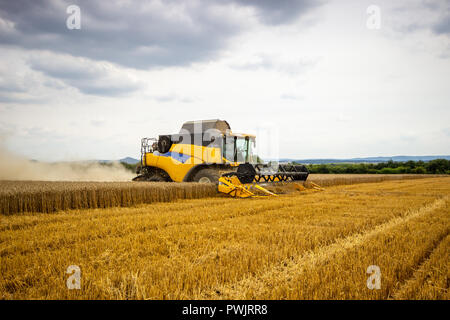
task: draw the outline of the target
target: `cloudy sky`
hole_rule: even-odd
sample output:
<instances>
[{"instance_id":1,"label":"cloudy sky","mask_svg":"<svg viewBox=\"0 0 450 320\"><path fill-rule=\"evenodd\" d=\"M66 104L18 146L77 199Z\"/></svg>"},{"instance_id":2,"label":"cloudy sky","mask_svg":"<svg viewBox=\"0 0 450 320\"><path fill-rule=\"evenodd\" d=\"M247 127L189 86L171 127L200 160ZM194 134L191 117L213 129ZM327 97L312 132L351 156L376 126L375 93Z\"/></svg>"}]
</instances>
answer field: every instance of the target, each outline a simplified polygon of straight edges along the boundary
<instances>
[{"instance_id":1,"label":"cloudy sky","mask_svg":"<svg viewBox=\"0 0 450 320\"><path fill-rule=\"evenodd\" d=\"M178 132L183 121L218 118L228 120L233 130L258 134L258 144L268 146L282 157L305 158L450 154L450 1L401 1L369 0L328 1L298 0L272 1L268 0L100 1L0 0L0 136L13 151L38 160L117 159L127 156L139 157L140 138ZM68 29L67 21L75 23L67 9L73 3L80 8L80 29ZM262 156L274 155L266 149L260 148Z\"/></svg>"}]
</instances>

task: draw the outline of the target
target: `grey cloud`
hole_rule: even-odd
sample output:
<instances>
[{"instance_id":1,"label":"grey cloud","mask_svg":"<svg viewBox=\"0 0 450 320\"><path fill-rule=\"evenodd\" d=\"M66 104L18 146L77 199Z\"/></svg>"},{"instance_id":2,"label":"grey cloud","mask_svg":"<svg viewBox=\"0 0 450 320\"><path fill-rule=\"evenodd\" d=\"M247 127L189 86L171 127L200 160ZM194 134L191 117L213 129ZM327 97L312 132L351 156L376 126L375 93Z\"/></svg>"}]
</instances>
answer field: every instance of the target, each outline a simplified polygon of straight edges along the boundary
<instances>
[{"instance_id":1,"label":"grey cloud","mask_svg":"<svg viewBox=\"0 0 450 320\"><path fill-rule=\"evenodd\" d=\"M38 95L30 94L24 89L21 87L16 86L13 82L10 86L0 86L0 103L11 104L17 103L19 104L23 104L42 103L44 100L44 98Z\"/></svg>"},{"instance_id":2,"label":"grey cloud","mask_svg":"<svg viewBox=\"0 0 450 320\"><path fill-rule=\"evenodd\" d=\"M0 79L0 92L9 92L13 93L20 92L25 92L26 90L24 87L17 83L10 83L12 84L2 83L1 80L3 79Z\"/></svg>"},{"instance_id":3,"label":"grey cloud","mask_svg":"<svg viewBox=\"0 0 450 320\"><path fill-rule=\"evenodd\" d=\"M8 103L30 104L42 102L44 101L41 99L28 98L20 96L15 95L11 95L2 93L0 93L0 102L3 103Z\"/></svg>"},{"instance_id":4,"label":"grey cloud","mask_svg":"<svg viewBox=\"0 0 450 320\"><path fill-rule=\"evenodd\" d=\"M95 84L72 83L71 84L76 87L82 92L86 94L92 95L103 96L116 96L125 95L138 89L138 87L132 86L111 85Z\"/></svg>"},{"instance_id":5,"label":"grey cloud","mask_svg":"<svg viewBox=\"0 0 450 320\"><path fill-rule=\"evenodd\" d=\"M263 23L268 24L276 25L288 23L298 18L299 13L308 11L308 10L321 4L322 1L302 0L281 0L277 1L271 0L235 0L235 2L245 6L249 6L254 8L257 14L257 16Z\"/></svg>"},{"instance_id":6,"label":"grey cloud","mask_svg":"<svg viewBox=\"0 0 450 320\"><path fill-rule=\"evenodd\" d=\"M437 34L444 34L449 35L450 33L450 14L448 14L444 17L437 23L432 27L433 32Z\"/></svg>"},{"instance_id":7,"label":"grey cloud","mask_svg":"<svg viewBox=\"0 0 450 320\"><path fill-rule=\"evenodd\" d=\"M27 77L14 74L11 73L6 66L0 66L0 93L21 93L26 92L31 81Z\"/></svg>"},{"instance_id":8,"label":"grey cloud","mask_svg":"<svg viewBox=\"0 0 450 320\"><path fill-rule=\"evenodd\" d=\"M30 66L33 70L41 72L48 76L60 80L66 85L77 88L80 92L91 95L104 96L115 96L124 95L140 89L143 85L139 82L129 76L121 70L106 62L97 62L82 58L77 58L66 55L43 54L33 57L28 61ZM55 87L54 83L51 87Z\"/></svg>"},{"instance_id":9,"label":"grey cloud","mask_svg":"<svg viewBox=\"0 0 450 320\"><path fill-rule=\"evenodd\" d=\"M42 97L36 96L34 90L30 96L29 92L29 88L36 84L36 80L30 72L22 73L18 72L12 73L8 73L8 70L4 70L0 66L0 103L19 103L23 104L34 103L42 101Z\"/></svg>"},{"instance_id":10,"label":"grey cloud","mask_svg":"<svg viewBox=\"0 0 450 320\"><path fill-rule=\"evenodd\" d=\"M428 30L437 35L443 34L450 35L450 1L445 0L443 1L416 1L406 2L401 5L397 6L392 9L393 25L394 30L404 33L412 33L423 30Z\"/></svg>"},{"instance_id":11,"label":"grey cloud","mask_svg":"<svg viewBox=\"0 0 450 320\"><path fill-rule=\"evenodd\" d=\"M450 33L450 1L446 0L445 0L441 2L437 2L440 4L434 3L435 7L434 10L435 10L441 13L440 14L437 22L433 25L432 30L434 33L439 34L444 34L449 35Z\"/></svg>"},{"instance_id":12,"label":"grey cloud","mask_svg":"<svg viewBox=\"0 0 450 320\"><path fill-rule=\"evenodd\" d=\"M136 68L185 65L199 61L204 61L215 57L233 36L246 29L248 25L244 11L238 8L253 8L260 22L270 24L288 23L313 7L313 0L289 0L281 1L257 0L210 1L204 0L191 1L135 2L105 1L84 1L16 0L0 2L0 43L28 48L55 51L97 60L106 60L125 66ZM66 9L69 4L77 4L81 9L81 30L70 30L66 28L66 20L68 16Z\"/></svg>"}]
</instances>

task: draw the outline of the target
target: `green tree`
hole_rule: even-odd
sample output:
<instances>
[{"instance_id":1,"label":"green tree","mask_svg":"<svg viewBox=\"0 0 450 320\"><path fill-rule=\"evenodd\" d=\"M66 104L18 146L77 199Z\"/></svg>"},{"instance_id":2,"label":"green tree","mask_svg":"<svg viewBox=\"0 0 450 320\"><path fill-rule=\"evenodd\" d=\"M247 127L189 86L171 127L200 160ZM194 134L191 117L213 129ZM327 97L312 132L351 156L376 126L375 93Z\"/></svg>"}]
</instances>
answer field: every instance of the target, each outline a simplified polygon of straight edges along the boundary
<instances>
[{"instance_id":1,"label":"green tree","mask_svg":"<svg viewBox=\"0 0 450 320\"><path fill-rule=\"evenodd\" d=\"M410 171L413 173L418 174L426 174L427 172L425 168L420 166L418 167L416 167Z\"/></svg>"},{"instance_id":2,"label":"green tree","mask_svg":"<svg viewBox=\"0 0 450 320\"><path fill-rule=\"evenodd\" d=\"M395 162L391 159L386 163L385 163L384 167L393 168L397 167L396 166Z\"/></svg>"},{"instance_id":3,"label":"green tree","mask_svg":"<svg viewBox=\"0 0 450 320\"><path fill-rule=\"evenodd\" d=\"M330 173L330 171L327 165L323 164L322 164L318 166L317 169L317 173L324 173L322 174Z\"/></svg>"},{"instance_id":4,"label":"green tree","mask_svg":"<svg viewBox=\"0 0 450 320\"><path fill-rule=\"evenodd\" d=\"M449 160L441 159L430 160L426 165L426 169L428 173L439 174L445 174L449 169L450 171L450 162Z\"/></svg>"},{"instance_id":5,"label":"green tree","mask_svg":"<svg viewBox=\"0 0 450 320\"><path fill-rule=\"evenodd\" d=\"M394 174L396 173L394 168L388 167L384 167L386 168L381 168L383 169L379 170L379 173L384 174Z\"/></svg>"}]
</instances>

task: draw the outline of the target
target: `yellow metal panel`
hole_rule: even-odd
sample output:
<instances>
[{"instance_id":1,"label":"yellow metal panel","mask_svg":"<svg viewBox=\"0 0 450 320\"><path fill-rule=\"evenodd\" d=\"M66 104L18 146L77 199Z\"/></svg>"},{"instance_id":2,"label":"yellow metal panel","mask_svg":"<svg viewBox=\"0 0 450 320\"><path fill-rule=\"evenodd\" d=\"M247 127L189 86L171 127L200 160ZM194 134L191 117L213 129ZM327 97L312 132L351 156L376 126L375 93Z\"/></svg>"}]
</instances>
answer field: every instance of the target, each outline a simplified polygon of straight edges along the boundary
<instances>
[{"instance_id":1,"label":"yellow metal panel","mask_svg":"<svg viewBox=\"0 0 450 320\"><path fill-rule=\"evenodd\" d=\"M174 144L168 153L162 155L156 152L154 153L147 153L145 156L147 165L165 170L169 175L173 181L182 182L186 175L194 166L205 163L212 164L218 164L222 163L221 148L199 146L184 144Z\"/></svg>"},{"instance_id":2,"label":"yellow metal panel","mask_svg":"<svg viewBox=\"0 0 450 320\"><path fill-rule=\"evenodd\" d=\"M221 149L217 147L210 147L200 146L189 144L176 144L171 147L170 152L182 154L191 156L191 158L184 163L200 164L205 163L213 163L218 164L222 163Z\"/></svg>"},{"instance_id":3,"label":"yellow metal panel","mask_svg":"<svg viewBox=\"0 0 450 320\"><path fill-rule=\"evenodd\" d=\"M162 169L168 173L172 180L178 182L182 182L184 178L191 168L196 165L192 163L183 163L169 156L162 156L158 154L148 153L146 155L146 161L147 165Z\"/></svg>"}]
</instances>

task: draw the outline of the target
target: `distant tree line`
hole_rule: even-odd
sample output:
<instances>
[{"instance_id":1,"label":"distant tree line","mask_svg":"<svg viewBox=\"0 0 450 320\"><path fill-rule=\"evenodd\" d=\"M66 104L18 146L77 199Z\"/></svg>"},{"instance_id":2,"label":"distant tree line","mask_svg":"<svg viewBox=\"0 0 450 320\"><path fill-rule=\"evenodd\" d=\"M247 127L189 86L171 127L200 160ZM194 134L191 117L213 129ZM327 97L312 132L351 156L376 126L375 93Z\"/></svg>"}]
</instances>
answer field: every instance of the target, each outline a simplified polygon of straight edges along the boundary
<instances>
[{"instance_id":1,"label":"distant tree line","mask_svg":"<svg viewBox=\"0 0 450 320\"><path fill-rule=\"evenodd\" d=\"M311 173L336 174L450 174L450 160L442 159L437 159L425 162L423 161L417 161L395 162L391 160L387 162L375 163L360 163L356 164L352 163L326 164L313 164L307 165L307 167Z\"/></svg>"},{"instance_id":2,"label":"distant tree line","mask_svg":"<svg viewBox=\"0 0 450 320\"><path fill-rule=\"evenodd\" d=\"M442 159L438 159L425 162L423 161L417 161L395 162L391 160L387 162L373 163L349 163L327 164L314 164L306 165L310 173L337 174L450 174L450 160ZM121 161L121 165L134 173L138 164L128 164ZM103 164L107 166L112 164Z\"/></svg>"}]
</instances>

